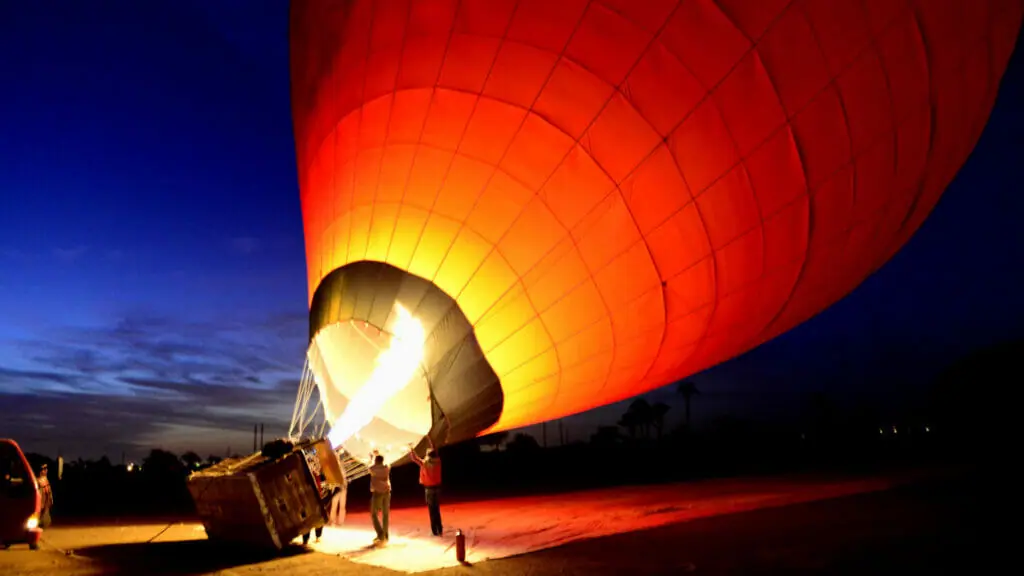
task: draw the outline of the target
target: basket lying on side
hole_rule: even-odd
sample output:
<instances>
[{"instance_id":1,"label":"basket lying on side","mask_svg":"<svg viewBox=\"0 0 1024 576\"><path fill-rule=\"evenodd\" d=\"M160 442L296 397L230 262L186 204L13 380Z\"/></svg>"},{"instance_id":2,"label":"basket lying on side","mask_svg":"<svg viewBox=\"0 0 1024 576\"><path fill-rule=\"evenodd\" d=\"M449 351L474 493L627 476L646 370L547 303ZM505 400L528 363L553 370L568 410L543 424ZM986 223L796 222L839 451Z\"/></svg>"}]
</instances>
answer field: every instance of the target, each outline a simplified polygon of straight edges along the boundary
<instances>
[{"instance_id":1,"label":"basket lying on side","mask_svg":"<svg viewBox=\"0 0 1024 576\"><path fill-rule=\"evenodd\" d=\"M282 450L280 446L246 457L226 460L210 468L195 473L189 478L188 487L209 538L239 544L281 549L297 537L325 524L327 519L317 478L321 472L328 476L334 476L334 467L340 473L337 457L325 439L291 446Z\"/></svg>"}]
</instances>

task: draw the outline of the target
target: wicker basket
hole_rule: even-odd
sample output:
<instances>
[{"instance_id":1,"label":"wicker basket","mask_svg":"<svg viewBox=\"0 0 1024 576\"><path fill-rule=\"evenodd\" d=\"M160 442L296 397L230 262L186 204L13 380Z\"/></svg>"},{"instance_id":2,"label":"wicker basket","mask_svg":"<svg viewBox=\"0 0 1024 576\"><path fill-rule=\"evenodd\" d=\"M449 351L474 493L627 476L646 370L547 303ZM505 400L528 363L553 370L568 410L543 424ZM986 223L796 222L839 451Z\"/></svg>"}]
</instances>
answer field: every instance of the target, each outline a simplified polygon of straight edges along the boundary
<instances>
[{"instance_id":1,"label":"wicker basket","mask_svg":"<svg viewBox=\"0 0 1024 576\"><path fill-rule=\"evenodd\" d=\"M297 537L325 524L327 520L318 483L310 467L308 455L314 453L333 453L325 439L295 446L293 450L278 458L269 458L260 453L242 458L226 460L208 469L194 473L189 479L188 486L209 538L225 542L281 549Z\"/></svg>"}]
</instances>

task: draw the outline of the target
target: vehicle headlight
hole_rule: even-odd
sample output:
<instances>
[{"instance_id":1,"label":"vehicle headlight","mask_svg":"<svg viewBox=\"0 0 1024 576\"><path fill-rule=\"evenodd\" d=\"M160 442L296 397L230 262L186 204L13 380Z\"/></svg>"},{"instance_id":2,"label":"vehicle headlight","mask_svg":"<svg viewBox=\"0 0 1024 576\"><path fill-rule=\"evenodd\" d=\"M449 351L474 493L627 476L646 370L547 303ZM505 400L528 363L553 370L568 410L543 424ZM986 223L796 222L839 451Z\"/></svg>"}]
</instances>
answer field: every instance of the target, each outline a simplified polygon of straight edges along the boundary
<instances>
[{"instance_id":1,"label":"vehicle headlight","mask_svg":"<svg viewBox=\"0 0 1024 576\"><path fill-rule=\"evenodd\" d=\"M38 518L35 516L31 516L26 523L26 530L33 530L38 527Z\"/></svg>"}]
</instances>

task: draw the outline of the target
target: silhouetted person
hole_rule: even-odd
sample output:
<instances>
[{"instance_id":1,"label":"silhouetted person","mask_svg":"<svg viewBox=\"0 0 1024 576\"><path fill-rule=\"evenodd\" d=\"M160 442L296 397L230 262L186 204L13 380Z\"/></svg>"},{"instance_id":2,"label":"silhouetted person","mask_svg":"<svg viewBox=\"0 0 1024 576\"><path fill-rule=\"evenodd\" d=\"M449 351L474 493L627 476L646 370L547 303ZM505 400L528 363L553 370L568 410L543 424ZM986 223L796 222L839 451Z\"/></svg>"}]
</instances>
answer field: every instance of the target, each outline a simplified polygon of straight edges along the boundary
<instances>
[{"instance_id":1,"label":"silhouetted person","mask_svg":"<svg viewBox=\"0 0 1024 576\"><path fill-rule=\"evenodd\" d=\"M52 487L47 477L48 469L48 465L44 463L40 468L37 483L40 494L41 503L41 507L39 523L40 527L45 528L51 524L51 511L53 504L53 498Z\"/></svg>"},{"instance_id":2,"label":"silhouetted person","mask_svg":"<svg viewBox=\"0 0 1024 576\"><path fill-rule=\"evenodd\" d=\"M314 529L315 537L315 541L320 542L323 530L323 526L320 526ZM307 545L309 541L311 534L312 533L308 532L302 535L303 545Z\"/></svg>"},{"instance_id":3,"label":"silhouetted person","mask_svg":"<svg viewBox=\"0 0 1024 576\"><path fill-rule=\"evenodd\" d=\"M317 489L320 497L321 505L327 510L331 496L330 489L326 483L326 478L322 472L314 476ZM320 526L314 529L315 535L315 541L319 543L321 539L323 531L323 526ZM303 535L303 545L307 545L310 538L310 533L308 532Z\"/></svg>"},{"instance_id":4,"label":"silhouetted person","mask_svg":"<svg viewBox=\"0 0 1024 576\"><path fill-rule=\"evenodd\" d=\"M438 536L443 535L443 529L439 504L442 475L441 460L430 437L427 436L430 447L424 459L420 459L410 443L410 458L420 467L419 480L424 489L425 500L428 508L432 534Z\"/></svg>"},{"instance_id":5,"label":"silhouetted person","mask_svg":"<svg viewBox=\"0 0 1024 576\"><path fill-rule=\"evenodd\" d=\"M346 514L347 488L348 483L343 467L341 470L341 484L332 488L329 505L329 525L336 526L341 526L344 522Z\"/></svg>"},{"instance_id":6,"label":"silhouetted person","mask_svg":"<svg viewBox=\"0 0 1024 576\"><path fill-rule=\"evenodd\" d=\"M383 463L383 457L375 451L371 455L374 464L369 467L371 496L371 505L370 509L372 522L377 535L374 544L386 544L389 539L389 521L391 494L390 473L390 466Z\"/></svg>"}]
</instances>

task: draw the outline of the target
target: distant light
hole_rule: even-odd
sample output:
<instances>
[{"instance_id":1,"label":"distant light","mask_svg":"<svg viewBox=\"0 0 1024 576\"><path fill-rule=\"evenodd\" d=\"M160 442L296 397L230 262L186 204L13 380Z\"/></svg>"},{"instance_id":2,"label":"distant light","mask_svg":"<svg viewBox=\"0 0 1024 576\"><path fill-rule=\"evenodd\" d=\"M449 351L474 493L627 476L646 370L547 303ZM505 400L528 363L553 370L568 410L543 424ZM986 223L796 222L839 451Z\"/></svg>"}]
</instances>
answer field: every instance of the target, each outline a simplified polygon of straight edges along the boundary
<instances>
[{"instance_id":1,"label":"distant light","mask_svg":"<svg viewBox=\"0 0 1024 576\"><path fill-rule=\"evenodd\" d=\"M929 426L925 426L925 432L930 432L930 428Z\"/></svg>"},{"instance_id":2,"label":"distant light","mask_svg":"<svg viewBox=\"0 0 1024 576\"><path fill-rule=\"evenodd\" d=\"M892 429L893 434L897 434L898 433L897 428L896 426L893 426Z\"/></svg>"},{"instance_id":3,"label":"distant light","mask_svg":"<svg viewBox=\"0 0 1024 576\"><path fill-rule=\"evenodd\" d=\"M132 472L134 469L136 464L129 462L126 468L128 472Z\"/></svg>"},{"instance_id":4,"label":"distant light","mask_svg":"<svg viewBox=\"0 0 1024 576\"><path fill-rule=\"evenodd\" d=\"M38 526L38 518L35 516L31 516L26 523L26 530L35 530Z\"/></svg>"},{"instance_id":5,"label":"distant light","mask_svg":"<svg viewBox=\"0 0 1024 576\"><path fill-rule=\"evenodd\" d=\"M880 435L883 434L884 434L884 430L882 428L878 428L880 429L878 430Z\"/></svg>"}]
</instances>

